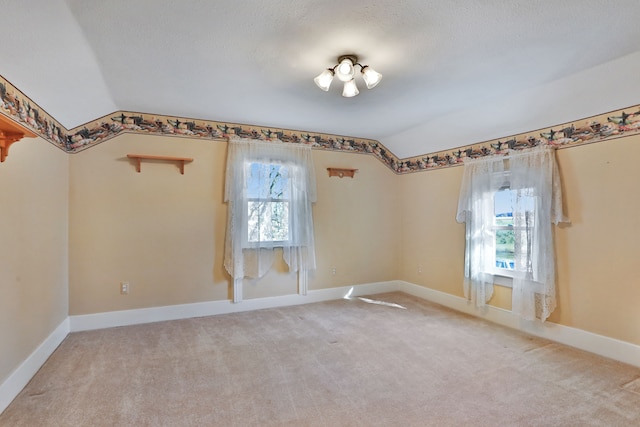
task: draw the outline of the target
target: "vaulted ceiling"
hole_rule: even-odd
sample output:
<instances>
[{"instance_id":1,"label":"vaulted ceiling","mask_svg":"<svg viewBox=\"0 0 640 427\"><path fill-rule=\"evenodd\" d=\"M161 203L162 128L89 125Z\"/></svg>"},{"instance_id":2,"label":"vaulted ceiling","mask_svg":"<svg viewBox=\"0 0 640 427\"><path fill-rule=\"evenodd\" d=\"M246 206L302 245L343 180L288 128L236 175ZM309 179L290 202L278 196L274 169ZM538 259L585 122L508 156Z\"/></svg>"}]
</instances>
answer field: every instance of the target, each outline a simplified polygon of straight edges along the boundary
<instances>
[{"instance_id":1,"label":"vaulted ceiling","mask_svg":"<svg viewBox=\"0 0 640 427\"><path fill-rule=\"evenodd\" d=\"M208 0L69 0L0 1L2 39L0 46L0 73L69 129L119 110L319 132L379 140L401 159L546 127L634 105L640 101L640 2L636 0L447 0L368 1L320 0ZM354 54L384 75L381 84L369 91L359 79L360 96L344 99L336 82L327 93L316 88L312 79L324 69L333 66L341 54Z\"/></svg>"}]
</instances>

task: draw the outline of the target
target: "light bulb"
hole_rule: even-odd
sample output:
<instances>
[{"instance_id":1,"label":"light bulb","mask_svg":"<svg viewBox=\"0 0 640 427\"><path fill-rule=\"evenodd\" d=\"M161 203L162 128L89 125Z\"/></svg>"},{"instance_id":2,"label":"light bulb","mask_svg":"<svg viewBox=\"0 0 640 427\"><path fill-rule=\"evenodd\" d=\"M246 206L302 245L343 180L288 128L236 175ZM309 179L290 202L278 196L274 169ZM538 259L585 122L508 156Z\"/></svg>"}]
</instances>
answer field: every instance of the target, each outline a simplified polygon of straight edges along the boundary
<instances>
[{"instance_id":1,"label":"light bulb","mask_svg":"<svg viewBox=\"0 0 640 427\"><path fill-rule=\"evenodd\" d=\"M344 82L347 82L353 79L355 72L354 65L350 58L344 58L337 67L336 72L337 78Z\"/></svg>"},{"instance_id":2,"label":"light bulb","mask_svg":"<svg viewBox=\"0 0 640 427\"><path fill-rule=\"evenodd\" d=\"M344 86L342 96L345 97L353 97L359 94L359 91L356 84L354 79L352 79L344 83Z\"/></svg>"},{"instance_id":3,"label":"light bulb","mask_svg":"<svg viewBox=\"0 0 640 427\"><path fill-rule=\"evenodd\" d=\"M333 79L334 73L332 69L325 69L321 74L314 78L314 81L319 88L324 91L328 91L330 86Z\"/></svg>"},{"instance_id":4,"label":"light bulb","mask_svg":"<svg viewBox=\"0 0 640 427\"><path fill-rule=\"evenodd\" d=\"M362 75L368 89L370 89L374 87L381 81L382 75L368 66L362 66Z\"/></svg>"}]
</instances>

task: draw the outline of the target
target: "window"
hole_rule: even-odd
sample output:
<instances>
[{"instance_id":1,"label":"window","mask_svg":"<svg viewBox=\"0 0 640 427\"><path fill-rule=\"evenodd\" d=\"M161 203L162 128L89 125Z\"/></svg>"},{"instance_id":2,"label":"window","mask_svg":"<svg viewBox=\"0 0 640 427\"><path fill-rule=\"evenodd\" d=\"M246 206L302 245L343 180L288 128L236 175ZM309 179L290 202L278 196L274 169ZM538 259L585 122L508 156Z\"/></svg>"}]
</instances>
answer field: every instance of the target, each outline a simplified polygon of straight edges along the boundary
<instances>
[{"instance_id":1,"label":"window","mask_svg":"<svg viewBox=\"0 0 640 427\"><path fill-rule=\"evenodd\" d=\"M282 164L253 162L255 163L246 163L247 187L247 247L255 246L258 242L270 243L274 246L286 246L290 241L290 231L289 210L291 195L291 183L289 169L291 168Z\"/></svg>"},{"instance_id":2,"label":"window","mask_svg":"<svg viewBox=\"0 0 640 427\"><path fill-rule=\"evenodd\" d=\"M491 204L492 215L487 220L487 229L492 231L492 238L486 241L486 253L490 254L489 267L488 272L494 275L494 284L510 287L512 286L512 278L516 269L516 257L521 260L531 259L527 254L531 249L531 236L533 236L535 224L535 202L531 188L517 191L510 188L508 180L508 174L504 174L506 179L502 187L494 193L492 199L487 201ZM521 209L516 209L516 203L520 204ZM514 211L519 213L514 216Z\"/></svg>"},{"instance_id":3,"label":"window","mask_svg":"<svg viewBox=\"0 0 640 427\"><path fill-rule=\"evenodd\" d=\"M562 211L562 196L554 148L549 146L539 146L532 149L475 159L465 160L456 220L465 223L465 251L463 288L465 296L479 307L483 307L492 297L494 283L512 287L512 312L526 320L540 319L544 321L555 308L555 266L552 225L565 221Z\"/></svg>"},{"instance_id":4,"label":"window","mask_svg":"<svg viewBox=\"0 0 640 427\"><path fill-rule=\"evenodd\" d=\"M513 208L511 202L513 195L513 191L507 188L496 192L494 196L494 207L493 228L495 235L494 245L495 247L492 252L495 254L495 268L511 271L514 270L515 263L514 259L515 249L515 233L513 227Z\"/></svg>"},{"instance_id":5,"label":"window","mask_svg":"<svg viewBox=\"0 0 640 427\"><path fill-rule=\"evenodd\" d=\"M516 261L516 253L528 250L535 225L535 202L531 189L525 189L520 191L512 190L507 183L493 194L493 215L490 219L489 227L493 230L494 238L489 242L490 246L487 250L494 256L491 264L494 268L493 274L505 277L513 277ZM510 286L512 282L497 279L495 283L503 285ZM515 204L519 203L522 208L514 218ZM516 249L516 243L517 239L519 243Z\"/></svg>"}]
</instances>

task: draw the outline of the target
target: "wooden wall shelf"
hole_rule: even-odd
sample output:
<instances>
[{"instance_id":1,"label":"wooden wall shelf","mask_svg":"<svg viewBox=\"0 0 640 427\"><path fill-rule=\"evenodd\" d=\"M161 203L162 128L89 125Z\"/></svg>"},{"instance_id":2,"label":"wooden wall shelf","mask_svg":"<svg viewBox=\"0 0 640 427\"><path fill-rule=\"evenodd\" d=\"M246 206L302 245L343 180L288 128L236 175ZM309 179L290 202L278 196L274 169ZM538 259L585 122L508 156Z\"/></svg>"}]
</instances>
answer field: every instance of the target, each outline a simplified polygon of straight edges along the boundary
<instances>
[{"instance_id":1,"label":"wooden wall shelf","mask_svg":"<svg viewBox=\"0 0 640 427\"><path fill-rule=\"evenodd\" d=\"M141 171L141 160L153 160L162 161L177 162L180 169L180 173L184 175L184 164L188 163L193 161L193 158L176 157L168 156L147 155L135 154L127 154L127 157L136 160L136 169L139 174Z\"/></svg>"},{"instance_id":2,"label":"wooden wall shelf","mask_svg":"<svg viewBox=\"0 0 640 427\"><path fill-rule=\"evenodd\" d=\"M0 114L0 162L4 162L8 155L9 147L14 143L25 137L34 137L38 136L34 132L30 131L14 122L14 121Z\"/></svg>"},{"instance_id":3,"label":"wooden wall shelf","mask_svg":"<svg viewBox=\"0 0 640 427\"><path fill-rule=\"evenodd\" d=\"M327 168L329 175L329 177L336 176L340 177L341 178L345 177L345 176L353 178L358 169L354 169L334 168Z\"/></svg>"}]
</instances>

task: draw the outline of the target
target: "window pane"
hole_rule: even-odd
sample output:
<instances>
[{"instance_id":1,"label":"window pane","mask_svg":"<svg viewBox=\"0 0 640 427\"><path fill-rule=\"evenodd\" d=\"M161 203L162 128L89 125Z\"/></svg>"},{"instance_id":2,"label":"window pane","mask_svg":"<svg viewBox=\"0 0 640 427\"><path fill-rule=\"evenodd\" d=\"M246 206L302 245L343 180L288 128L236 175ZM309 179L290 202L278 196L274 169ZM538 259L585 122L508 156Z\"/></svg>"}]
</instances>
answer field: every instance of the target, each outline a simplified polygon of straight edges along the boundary
<instances>
[{"instance_id":1,"label":"window pane","mask_svg":"<svg viewBox=\"0 0 640 427\"><path fill-rule=\"evenodd\" d=\"M495 255L495 267L508 270L515 270L515 243L516 235L514 229L514 225L520 231L519 240L521 247L526 249L528 244L528 236L527 231L533 224L535 202L534 198L530 195L530 191L526 189L519 192L508 188L496 192L494 196ZM517 204L524 209L524 213L516 218L514 218L514 205Z\"/></svg>"},{"instance_id":2,"label":"window pane","mask_svg":"<svg viewBox=\"0 0 640 427\"><path fill-rule=\"evenodd\" d=\"M290 199L289 172L287 167L281 164L250 163L248 173L248 198L253 199Z\"/></svg>"},{"instance_id":3,"label":"window pane","mask_svg":"<svg viewBox=\"0 0 640 427\"><path fill-rule=\"evenodd\" d=\"M291 196L289 168L283 164L271 163L256 163L247 164L246 173L247 177L248 215L248 242L254 243L261 242L285 242L290 240L289 231L289 200Z\"/></svg>"},{"instance_id":4,"label":"window pane","mask_svg":"<svg viewBox=\"0 0 640 427\"><path fill-rule=\"evenodd\" d=\"M248 201L248 241L253 243L258 242L280 242L289 240L289 203L285 201Z\"/></svg>"},{"instance_id":5,"label":"window pane","mask_svg":"<svg viewBox=\"0 0 640 427\"><path fill-rule=\"evenodd\" d=\"M515 245L515 236L512 229L501 229L495 231L495 266L502 269L513 270L515 265L514 261ZM514 223L513 218L513 200L514 192L507 188L496 192L494 198L494 225L502 227L513 227Z\"/></svg>"},{"instance_id":6,"label":"window pane","mask_svg":"<svg viewBox=\"0 0 640 427\"><path fill-rule=\"evenodd\" d=\"M494 225L501 226L513 226L513 191L506 189L495 192L494 203L495 220Z\"/></svg>"},{"instance_id":7,"label":"window pane","mask_svg":"<svg viewBox=\"0 0 640 427\"><path fill-rule=\"evenodd\" d=\"M515 266L515 237L514 230L496 230L496 252L495 256L496 260L496 267L499 268L513 270Z\"/></svg>"}]
</instances>

